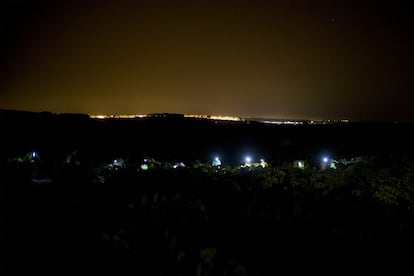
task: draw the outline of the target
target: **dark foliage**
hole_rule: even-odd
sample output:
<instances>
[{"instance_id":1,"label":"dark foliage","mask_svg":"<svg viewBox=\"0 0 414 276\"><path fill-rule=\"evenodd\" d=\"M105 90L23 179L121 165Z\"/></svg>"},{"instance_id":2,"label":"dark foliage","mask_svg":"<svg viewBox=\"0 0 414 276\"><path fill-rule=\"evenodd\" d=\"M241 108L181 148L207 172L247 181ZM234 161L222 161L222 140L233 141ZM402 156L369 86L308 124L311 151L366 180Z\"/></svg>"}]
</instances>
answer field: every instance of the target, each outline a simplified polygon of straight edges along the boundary
<instances>
[{"instance_id":1,"label":"dark foliage","mask_svg":"<svg viewBox=\"0 0 414 276\"><path fill-rule=\"evenodd\" d=\"M115 275L274 275L280 273L309 272L412 272L411 260L414 243L414 167L412 149L405 138L406 151L389 147L376 153L367 151L361 161L342 166L336 170L320 170L311 166L303 170L292 167L291 162L303 150L304 154L310 154L319 146L310 142L305 146L292 146L292 156L288 157L288 149L276 146L269 150L270 167L247 168L225 165L218 169L202 162L186 162L187 167L175 169L160 163L146 171L141 170L136 154L144 151L144 146L136 145L128 155L124 145L117 147L113 141L103 136L106 128L130 130L130 123L124 128L114 121L100 124L78 116L67 127L86 130L85 123L97 128L97 134L86 134L76 142L64 144L63 134L55 133L56 141L49 134L43 136L56 142L49 144L40 138L32 140L25 137L12 144L13 133L3 137L2 145L11 145L2 156L1 176L2 200L2 275L50 274L57 275L91 275L107 273ZM15 157L40 145L43 150L41 162ZM123 168L109 166L106 162L115 156L123 156L127 165ZM87 144L99 137L107 142L99 142L101 154L97 148L88 149ZM182 160L174 155L176 148L164 153L168 160ZM46 173L54 182L35 182L36 178L45 177ZM152 122L151 128L164 127L164 122ZM285 151L286 160L272 153ZM200 157L196 151L185 155L189 161L192 155ZM149 146L155 148L161 142L160 138ZM292 134L291 139L299 141L300 137ZM212 145L202 140L205 149ZM203 128L194 123L193 128ZM241 129L248 126L233 126ZM70 152L72 157L64 158ZM53 127L45 123L43 127ZM179 146L181 137L176 140Z\"/></svg>"}]
</instances>

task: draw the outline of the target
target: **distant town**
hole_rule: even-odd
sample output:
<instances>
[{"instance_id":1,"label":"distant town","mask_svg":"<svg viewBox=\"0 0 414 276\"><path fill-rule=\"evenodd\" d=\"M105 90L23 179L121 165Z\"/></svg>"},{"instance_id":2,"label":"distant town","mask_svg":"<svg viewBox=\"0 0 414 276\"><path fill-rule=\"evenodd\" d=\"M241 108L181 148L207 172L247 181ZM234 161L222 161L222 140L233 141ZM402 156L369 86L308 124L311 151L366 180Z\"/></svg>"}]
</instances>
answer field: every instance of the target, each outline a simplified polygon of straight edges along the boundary
<instances>
[{"instance_id":1,"label":"distant town","mask_svg":"<svg viewBox=\"0 0 414 276\"><path fill-rule=\"evenodd\" d=\"M324 120L286 119L280 119L258 118L246 118L231 116L216 115L196 114L182 114L160 113L154 113L152 114L125 114L103 115L101 114L97 115L93 114L89 114L90 118L97 119L136 119L148 117L174 117L191 118L212 120L219 121L231 121L248 122L253 121L267 124L288 125L318 124L344 124L349 123L349 119L333 120Z\"/></svg>"}]
</instances>

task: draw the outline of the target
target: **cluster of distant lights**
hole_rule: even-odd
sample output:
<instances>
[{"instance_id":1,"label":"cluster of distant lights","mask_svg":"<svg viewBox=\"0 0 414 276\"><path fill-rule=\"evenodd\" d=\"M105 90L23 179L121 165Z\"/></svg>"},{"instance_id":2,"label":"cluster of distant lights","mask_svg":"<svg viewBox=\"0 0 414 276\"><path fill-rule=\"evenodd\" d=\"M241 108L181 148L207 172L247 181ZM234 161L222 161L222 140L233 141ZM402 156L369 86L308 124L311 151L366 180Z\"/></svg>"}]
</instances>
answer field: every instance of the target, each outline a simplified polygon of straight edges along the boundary
<instances>
[{"instance_id":1,"label":"cluster of distant lights","mask_svg":"<svg viewBox=\"0 0 414 276\"><path fill-rule=\"evenodd\" d=\"M149 117L152 115L140 114L127 114L107 115L101 115L103 114L97 115L92 114L91 113L90 118L97 119L132 119ZM208 119L212 120L233 121L243 121L243 119L239 117L230 116L212 115L201 115L187 114L182 115L186 118L193 118Z\"/></svg>"},{"instance_id":2,"label":"cluster of distant lights","mask_svg":"<svg viewBox=\"0 0 414 276\"><path fill-rule=\"evenodd\" d=\"M302 125L303 123L303 121L286 121L270 120L264 120L266 121L261 121L262 123L269 124L275 124L279 125L283 124L292 125Z\"/></svg>"},{"instance_id":3,"label":"cluster of distant lights","mask_svg":"<svg viewBox=\"0 0 414 276\"><path fill-rule=\"evenodd\" d=\"M333 120L276 120L269 119L267 120L256 120L259 122L267 124L286 125L303 125L305 122L311 124L321 124L344 123L349 123L349 119ZM219 121L234 121L243 122L250 120L244 118L232 116L213 115L199 114L183 114L184 118L192 118L212 120ZM151 115L143 114L119 114L115 115L88 115L94 119L136 119L148 117L151 117Z\"/></svg>"},{"instance_id":4,"label":"cluster of distant lights","mask_svg":"<svg viewBox=\"0 0 414 276\"><path fill-rule=\"evenodd\" d=\"M128 119L143 118L148 116L149 115L141 114L122 114L120 115L90 115L89 114L90 118L97 119L114 119L112 118L119 119Z\"/></svg>"},{"instance_id":5,"label":"cluster of distant lights","mask_svg":"<svg viewBox=\"0 0 414 276\"><path fill-rule=\"evenodd\" d=\"M188 114L184 114L184 117L187 118L193 118L206 119L215 120L232 121L243 121L243 119L239 117L230 116L212 115L204 115Z\"/></svg>"},{"instance_id":6,"label":"cluster of distant lights","mask_svg":"<svg viewBox=\"0 0 414 276\"><path fill-rule=\"evenodd\" d=\"M349 120L347 119L343 119L339 120L262 120L259 122L267 124L288 125L303 125L305 122L309 124L330 124L345 123L349 123Z\"/></svg>"}]
</instances>

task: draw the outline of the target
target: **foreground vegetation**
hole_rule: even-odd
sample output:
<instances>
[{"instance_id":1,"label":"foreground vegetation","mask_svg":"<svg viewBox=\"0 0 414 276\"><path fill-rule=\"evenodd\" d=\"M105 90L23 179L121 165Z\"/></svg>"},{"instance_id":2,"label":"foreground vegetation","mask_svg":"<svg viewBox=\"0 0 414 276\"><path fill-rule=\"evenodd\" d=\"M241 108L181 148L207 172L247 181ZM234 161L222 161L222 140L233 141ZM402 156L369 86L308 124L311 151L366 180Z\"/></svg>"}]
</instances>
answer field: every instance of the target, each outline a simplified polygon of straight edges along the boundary
<instances>
[{"instance_id":1,"label":"foreground vegetation","mask_svg":"<svg viewBox=\"0 0 414 276\"><path fill-rule=\"evenodd\" d=\"M42 185L31 181L36 168L31 162L8 162L5 190L6 216L3 234L7 236L4 246L7 256L5 264L6 272L24 273L38 271L43 273L81 275L111 272L116 275L274 275L280 271L368 271L409 271L414 238L414 163L407 158L390 156L364 158L364 162L344 166L336 170L298 169L288 165L263 168L217 168L200 163L190 167L174 169L163 167L142 171L134 167L118 168L103 166L91 167L68 163L57 168L53 183Z\"/></svg>"}]
</instances>

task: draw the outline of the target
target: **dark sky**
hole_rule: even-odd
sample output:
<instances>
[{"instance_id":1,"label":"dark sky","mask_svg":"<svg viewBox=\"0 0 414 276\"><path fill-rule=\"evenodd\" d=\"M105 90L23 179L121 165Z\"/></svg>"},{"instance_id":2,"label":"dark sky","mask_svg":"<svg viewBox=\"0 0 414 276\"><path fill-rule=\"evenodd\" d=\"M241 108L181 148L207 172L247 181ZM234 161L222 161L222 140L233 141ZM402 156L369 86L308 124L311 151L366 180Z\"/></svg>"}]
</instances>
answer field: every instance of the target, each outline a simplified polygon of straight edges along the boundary
<instances>
[{"instance_id":1,"label":"dark sky","mask_svg":"<svg viewBox=\"0 0 414 276\"><path fill-rule=\"evenodd\" d=\"M414 120L414 69L413 10L407 1L334 1L260 1L201 0L197 1L86 1L34 1L1 1L0 108L37 111L88 113L152 113L156 112L221 114L248 117L372 120Z\"/></svg>"}]
</instances>

